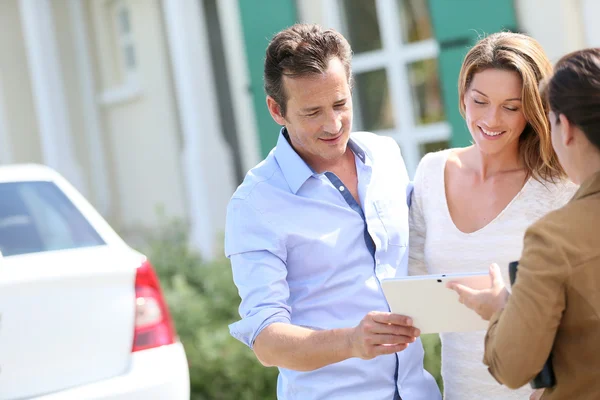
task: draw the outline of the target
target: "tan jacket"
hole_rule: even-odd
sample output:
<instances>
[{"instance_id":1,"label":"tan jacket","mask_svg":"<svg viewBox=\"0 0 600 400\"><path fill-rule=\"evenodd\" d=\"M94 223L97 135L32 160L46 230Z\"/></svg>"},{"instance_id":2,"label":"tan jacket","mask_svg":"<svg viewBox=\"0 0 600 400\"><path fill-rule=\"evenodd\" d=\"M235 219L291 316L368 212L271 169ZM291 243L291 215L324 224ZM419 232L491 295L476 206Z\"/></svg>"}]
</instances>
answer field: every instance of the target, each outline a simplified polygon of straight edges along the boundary
<instances>
[{"instance_id":1,"label":"tan jacket","mask_svg":"<svg viewBox=\"0 0 600 400\"><path fill-rule=\"evenodd\" d=\"M506 307L492 317L485 341L484 363L489 366L490 373L500 382L511 388L517 388L528 383L541 369L551 350L553 351L553 366L557 383L553 389L546 389L543 400L570 399L600 399L600 172L582 184L572 200L561 209L551 212L529 228L525 235L523 252L519 267L516 281Z\"/></svg>"}]
</instances>

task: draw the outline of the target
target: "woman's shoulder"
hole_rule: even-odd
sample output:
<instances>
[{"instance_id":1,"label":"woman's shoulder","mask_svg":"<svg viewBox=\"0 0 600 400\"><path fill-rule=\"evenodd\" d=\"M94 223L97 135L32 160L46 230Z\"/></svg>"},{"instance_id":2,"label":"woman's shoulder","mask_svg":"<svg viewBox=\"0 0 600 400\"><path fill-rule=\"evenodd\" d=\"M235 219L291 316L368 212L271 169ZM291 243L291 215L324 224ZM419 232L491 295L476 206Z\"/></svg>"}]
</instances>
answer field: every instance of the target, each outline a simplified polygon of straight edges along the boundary
<instances>
[{"instance_id":1,"label":"woman's shoulder","mask_svg":"<svg viewBox=\"0 0 600 400\"><path fill-rule=\"evenodd\" d=\"M572 199L572 198L580 186L565 178L561 179L556 179L553 181L541 181L531 178L531 192L530 190L531 197L534 197L543 202L548 204L551 209L560 208Z\"/></svg>"},{"instance_id":2,"label":"woman's shoulder","mask_svg":"<svg viewBox=\"0 0 600 400\"><path fill-rule=\"evenodd\" d=\"M538 221L539 219L560 208L570 201L577 189L577 185L568 180L543 181L539 181L531 177L525 189L519 199L517 208L532 222Z\"/></svg>"},{"instance_id":3,"label":"woman's shoulder","mask_svg":"<svg viewBox=\"0 0 600 400\"><path fill-rule=\"evenodd\" d=\"M446 149L437 151L433 152L430 152L424 155L418 165L417 170L417 176L419 173L428 175L437 173L443 171L443 167L454 149Z\"/></svg>"}]
</instances>

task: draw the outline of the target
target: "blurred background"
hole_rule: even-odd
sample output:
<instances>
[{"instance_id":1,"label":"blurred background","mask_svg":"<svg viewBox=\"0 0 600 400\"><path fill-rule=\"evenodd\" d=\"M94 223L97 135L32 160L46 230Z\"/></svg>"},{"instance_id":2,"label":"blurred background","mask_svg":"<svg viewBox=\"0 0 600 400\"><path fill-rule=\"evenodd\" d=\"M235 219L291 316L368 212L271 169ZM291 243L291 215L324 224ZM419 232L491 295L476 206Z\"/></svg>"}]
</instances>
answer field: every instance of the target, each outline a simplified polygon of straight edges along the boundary
<instances>
[{"instance_id":1,"label":"blurred background","mask_svg":"<svg viewBox=\"0 0 600 400\"><path fill-rule=\"evenodd\" d=\"M267 112L262 82L264 51L272 34L296 22L317 23L340 30L353 47L355 130L366 130L393 137L399 144L411 176L423 154L450 146L469 145L470 136L458 111L457 80L461 62L470 45L482 35L503 30L524 32L539 40L553 62L567 52L583 47L600 46L599 1L589 0L1 0L0 9L0 164L41 163L53 167L75 185L128 242L153 256L189 357L194 399L275 398L275 370L263 368L255 362L250 351L228 336L227 324L237 319L238 296L233 286L227 261L222 258L222 239L227 201L247 171L267 155L277 141L278 128Z\"/></svg>"}]
</instances>

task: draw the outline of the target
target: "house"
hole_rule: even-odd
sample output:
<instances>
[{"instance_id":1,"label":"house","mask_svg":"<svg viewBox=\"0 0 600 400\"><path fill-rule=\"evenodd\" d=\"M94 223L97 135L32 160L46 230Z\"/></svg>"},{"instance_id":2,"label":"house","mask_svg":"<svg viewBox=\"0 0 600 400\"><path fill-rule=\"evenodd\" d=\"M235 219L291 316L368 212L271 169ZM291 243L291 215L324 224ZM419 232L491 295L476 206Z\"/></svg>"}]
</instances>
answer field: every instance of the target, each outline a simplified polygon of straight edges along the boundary
<instances>
[{"instance_id":1,"label":"house","mask_svg":"<svg viewBox=\"0 0 600 400\"><path fill-rule=\"evenodd\" d=\"M245 172L261 160L276 143L278 128L267 112L262 84L262 61L268 40L275 32L298 21L314 22L341 30L354 48L355 93L355 127L394 137L399 143L411 175L423 153L447 146L468 144L469 135L458 112L456 90L457 73L467 48L480 34L506 29L526 32L540 41L554 62L567 51L589 46L600 46L600 26L591 19L600 14L600 2L593 0L150 0L4 0L0 2L0 154L1 164L33 162L53 166L73 183L125 237L160 223L157 207L162 207L166 215L189 221L191 243L210 259L219 251L219 233L223 231L226 203Z\"/></svg>"}]
</instances>

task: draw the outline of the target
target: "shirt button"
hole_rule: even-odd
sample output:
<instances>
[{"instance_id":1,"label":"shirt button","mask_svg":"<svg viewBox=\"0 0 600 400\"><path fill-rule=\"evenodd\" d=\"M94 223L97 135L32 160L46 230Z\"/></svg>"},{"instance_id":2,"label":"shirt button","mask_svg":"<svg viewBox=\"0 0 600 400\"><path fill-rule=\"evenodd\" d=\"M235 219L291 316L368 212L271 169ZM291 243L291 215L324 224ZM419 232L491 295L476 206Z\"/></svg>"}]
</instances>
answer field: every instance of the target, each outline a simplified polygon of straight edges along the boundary
<instances>
[{"instance_id":1,"label":"shirt button","mask_svg":"<svg viewBox=\"0 0 600 400\"><path fill-rule=\"evenodd\" d=\"M345 189L345 187L344 186L340 186L339 189L342 193Z\"/></svg>"}]
</instances>

